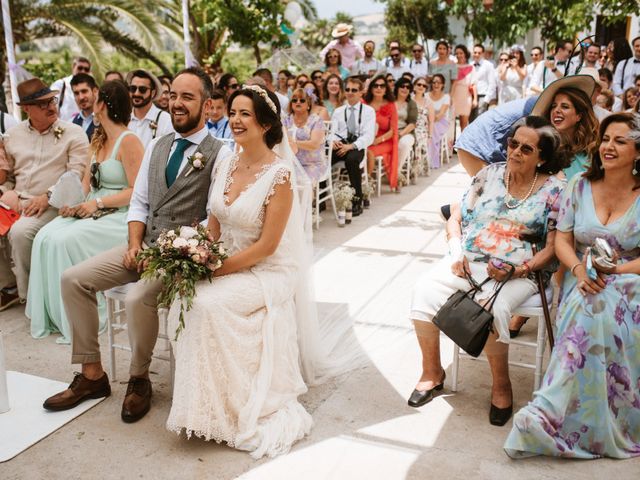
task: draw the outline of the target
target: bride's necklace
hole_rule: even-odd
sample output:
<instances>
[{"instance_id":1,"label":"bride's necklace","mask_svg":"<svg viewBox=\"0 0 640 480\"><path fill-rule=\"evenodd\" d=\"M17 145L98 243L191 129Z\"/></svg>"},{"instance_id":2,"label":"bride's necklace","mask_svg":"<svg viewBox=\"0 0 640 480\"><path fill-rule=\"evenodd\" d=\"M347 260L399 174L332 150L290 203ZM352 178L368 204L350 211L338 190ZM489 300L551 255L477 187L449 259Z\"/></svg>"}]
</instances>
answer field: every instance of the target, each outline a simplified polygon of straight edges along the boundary
<instances>
[{"instance_id":1,"label":"bride's necklace","mask_svg":"<svg viewBox=\"0 0 640 480\"><path fill-rule=\"evenodd\" d=\"M525 197L518 201L514 204L510 203L510 200L505 196L505 206L510 209L515 209L522 205L532 194L538 178L538 171L536 171L533 181ZM511 194L509 190L510 184L510 173L508 170L506 173L506 188L508 197L511 197L512 200L516 198Z\"/></svg>"}]
</instances>

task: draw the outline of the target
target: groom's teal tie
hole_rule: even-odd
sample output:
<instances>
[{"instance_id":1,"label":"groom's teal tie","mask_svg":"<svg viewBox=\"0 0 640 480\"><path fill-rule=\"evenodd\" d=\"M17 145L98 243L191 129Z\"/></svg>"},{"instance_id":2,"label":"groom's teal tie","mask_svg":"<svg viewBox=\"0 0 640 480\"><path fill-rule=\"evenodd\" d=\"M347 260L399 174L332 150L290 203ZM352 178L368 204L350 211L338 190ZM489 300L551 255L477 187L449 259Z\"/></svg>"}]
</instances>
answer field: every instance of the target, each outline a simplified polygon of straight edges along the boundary
<instances>
[{"instance_id":1,"label":"groom's teal tie","mask_svg":"<svg viewBox=\"0 0 640 480\"><path fill-rule=\"evenodd\" d=\"M167 187L171 187L178 175L179 170L183 159L184 153L188 147L194 143L186 139L182 138L177 140L177 145L168 162L166 168L166 172L165 172Z\"/></svg>"}]
</instances>

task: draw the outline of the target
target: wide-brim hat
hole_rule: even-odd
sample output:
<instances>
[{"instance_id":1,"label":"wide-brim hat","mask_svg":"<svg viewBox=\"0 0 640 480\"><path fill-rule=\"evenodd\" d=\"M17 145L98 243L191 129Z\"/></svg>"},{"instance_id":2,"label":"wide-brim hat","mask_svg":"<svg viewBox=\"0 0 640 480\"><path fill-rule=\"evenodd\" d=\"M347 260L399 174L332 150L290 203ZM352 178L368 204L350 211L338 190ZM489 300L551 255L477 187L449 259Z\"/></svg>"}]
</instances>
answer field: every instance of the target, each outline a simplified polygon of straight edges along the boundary
<instances>
[{"instance_id":1,"label":"wide-brim hat","mask_svg":"<svg viewBox=\"0 0 640 480\"><path fill-rule=\"evenodd\" d=\"M342 23L338 23L333 29L331 34L334 39L336 39L342 37L351 33L353 29L353 26L348 24Z\"/></svg>"},{"instance_id":2,"label":"wide-brim hat","mask_svg":"<svg viewBox=\"0 0 640 480\"><path fill-rule=\"evenodd\" d=\"M18 84L17 89L19 100L16 104L21 105L31 105L54 97L60 92L57 90L51 90L41 79L33 77Z\"/></svg>"},{"instance_id":3,"label":"wide-brim hat","mask_svg":"<svg viewBox=\"0 0 640 480\"><path fill-rule=\"evenodd\" d=\"M131 86L131 82L134 76L137 77L145 77L150 78L156 93L151 100L154 102L158 100L162 94L162 85L158 78L147 70L139 69L128 72L126 76L126 84Z\"/></svg>"},{"instance_id":4,"label":"wide-brim hat","mask_svg":"<svg viewBox=\"0 0 640 480\"><path fill-rule=\"evenodd\" d=\"M554 98L558 91L564 88L571 88L579 90L585 93L590 100L596 87L596 78L588 70L591 69L584 69L580 74L567 76L556 80L547 86L540 95L533 108L531 115L542 116L549 110ZM588 71L583 74L584 70Z\"/></svg>"}]
</instances>

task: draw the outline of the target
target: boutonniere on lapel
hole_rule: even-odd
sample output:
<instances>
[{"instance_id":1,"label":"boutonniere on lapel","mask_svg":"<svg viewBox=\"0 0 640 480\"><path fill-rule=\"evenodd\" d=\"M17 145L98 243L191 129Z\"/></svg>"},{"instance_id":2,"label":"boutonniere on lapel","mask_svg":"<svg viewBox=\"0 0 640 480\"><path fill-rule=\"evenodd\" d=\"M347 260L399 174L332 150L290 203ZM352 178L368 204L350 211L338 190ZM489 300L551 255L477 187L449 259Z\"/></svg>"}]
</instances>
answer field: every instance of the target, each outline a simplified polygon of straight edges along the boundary
<instances>
[{"instance_id":1,"label":"boutonniere on lapel","mask_svg":"<svg viewBox=\"0 0 640 480\"><path fill-rule=\"evenodd\" d=\"M64 127L58 126L54 128L53 132L55 140L54 139L54 144L57 144L58 140L61 138L65 131Z\"/></svg>"},{"instance_id":2,"label":"boutonniere on lapel","mask_svg":"<svg viewBox=\"0 0 640 480\"><path fill-rule=\"evenodd\" d=\"M158 128L158 124L155 121L151 121L149 125L153 135L155 136Z\"/></svg>"},{"instance_id":3,"label":"boutonniere on lapel","mask_svg":"<svg viewBox=\"0 0 640 480\"><path fill-rule=\"evenodd\" d=\"M188 157L187 160L190 166L189 171L185 174L185 178L195 170L202 170L205 166L206 160L203 154L197 151L195 154Z\"/></svg>"}]
</instances>

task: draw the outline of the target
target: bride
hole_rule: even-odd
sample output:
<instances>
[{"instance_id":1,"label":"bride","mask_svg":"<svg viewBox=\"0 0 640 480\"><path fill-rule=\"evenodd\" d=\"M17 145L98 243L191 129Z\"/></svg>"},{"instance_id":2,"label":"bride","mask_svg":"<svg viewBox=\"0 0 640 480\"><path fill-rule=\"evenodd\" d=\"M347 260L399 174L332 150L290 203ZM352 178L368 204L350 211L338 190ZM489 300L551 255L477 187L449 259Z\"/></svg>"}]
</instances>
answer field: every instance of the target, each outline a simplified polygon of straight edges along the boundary
<instances>
[{"instance_id":1,"label":"bride","mask_svg":"<svg viewBox=\"0 0 640 480\"><path fill-rule=\"evenodd\" d=\"M302 183L283 132L277 98L271 93L256 85L246 86L232 94L229 101L229 120L235 140L242 150L216 165L217 173L209 202L211 211L207 225L212 236L222 241L229 254L222 267L216 271L213 283L202 282L198 285L192 308L185 316L185 327L174 346L176 357L175 380L172 407L167 423L168 430L226 443L232 447L249 451L254 458L286 453L292 444L309 433L313 419L296 398L307 390L304 379L313 380L314 340L317 329L310 304L303 291L307 281L308 249L304 239L302 215L296 186ZM175 304L170 313L170 329L177 326L177 310Z\"/></svg>"}]
</instances>

